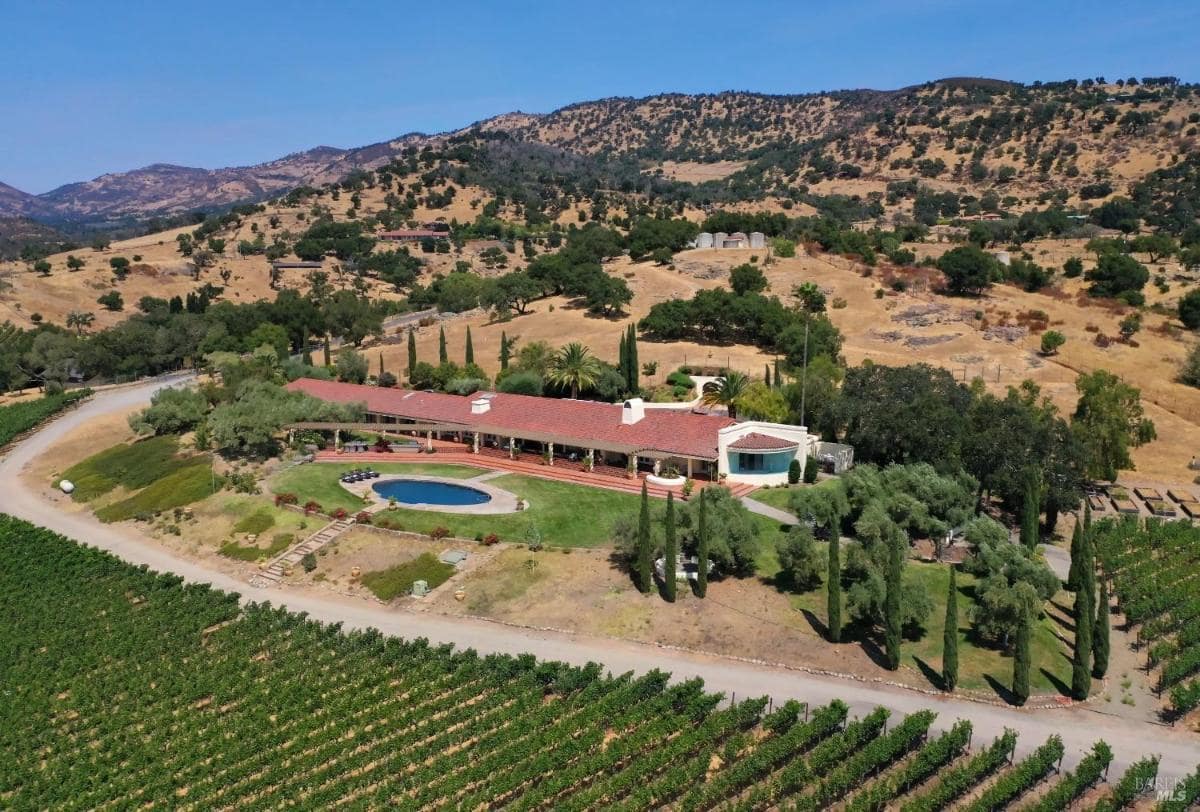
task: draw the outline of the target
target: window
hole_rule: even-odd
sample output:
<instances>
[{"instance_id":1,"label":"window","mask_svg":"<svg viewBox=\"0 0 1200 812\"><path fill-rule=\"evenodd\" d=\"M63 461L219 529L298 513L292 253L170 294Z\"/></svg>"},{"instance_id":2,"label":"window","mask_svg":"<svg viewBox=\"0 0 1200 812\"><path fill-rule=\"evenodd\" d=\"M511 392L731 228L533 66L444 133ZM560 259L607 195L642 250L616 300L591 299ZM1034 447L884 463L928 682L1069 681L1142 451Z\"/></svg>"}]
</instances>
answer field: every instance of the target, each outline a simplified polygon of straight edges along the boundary
<instances>
[{"instance_id":1,"label":"window","mask_svg":"<svg viewBox=\"0 0 1200 812\"><path fill-rule=\"evenodd\" d=\"M739 453L739 469L743 471L752 471L763 470L764 466L764 459L762 455L745 453Z\"/></svg>"}]
</instances>

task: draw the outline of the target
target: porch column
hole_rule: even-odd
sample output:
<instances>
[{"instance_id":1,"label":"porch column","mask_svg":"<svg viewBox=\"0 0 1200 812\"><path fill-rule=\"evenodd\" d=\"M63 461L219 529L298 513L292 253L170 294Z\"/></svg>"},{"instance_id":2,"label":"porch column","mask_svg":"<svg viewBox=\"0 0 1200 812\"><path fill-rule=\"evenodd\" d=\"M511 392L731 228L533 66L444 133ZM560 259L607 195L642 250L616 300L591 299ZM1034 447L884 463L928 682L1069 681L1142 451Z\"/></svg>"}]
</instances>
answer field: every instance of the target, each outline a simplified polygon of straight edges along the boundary
<instances>
[{"instance_id":1,"label":"porch column","mask_svg":"<svg viewBox=\"0 0 1200 812\"><path fill-rule=\"evenodd\" d=\"M554 464L554 444L551 442L547 444L547 459L548 465L553 466Z\"/></svg>"},{"instance_id":2,"label":"porch column","mask_svg":"<svg viewBox=\"0 0 1200 812\"><path fill-rule=\"evenodd\" d=\"M585 456L585 469L589 472L594 471L594 449L588 449Z\"/></svg>"},{"instance_id":3,"label":"porch column","mask_svg":"<svg viewBox=\"0 0 1200 812\"><path fill-rule=\"evenodd\" d=\"M509 456L510 460L516 458L515 441L515 437L510 437L508 443L508 448Z\"/></svg>"},{"instance_id":4,"label":"porch column","mask_svg":"<svg viewBox=\"0 0 1200 812\"><path fill-rule=\"evenodd\" d=\"M638 457L636 453L632 453L628 455L627 470L627 478L634 479L636 476L638 461Z\"/></svg>"},{"instance_id":5,"label":"porch column","mask_svg":"<svg viewBox=\"0 0 1200 812\"><path fill-rule=\"evenodd\" d=\"M686 475L688 479L692 479L693 475L693 461L690 457L686 459Z\"/></svg>"},{"instance_id":6,"label":"porch column","mask_svg":"<svg viewBox=\"0 0 1200 812\"><path fill-rule=\"evenodd\" d=\"M426 447L427 451L432 451L433 447L433 434L432 430L427 430L426 435Z\"/></svg>"},{"instance_id":7,"label":"porch column","mask_svg":"<svg viewBox=\"0 0 1200 812\"><path fill-rule=\"evenodd\" d=\"M335 429L335 434L334 438L335 442L335 450L341 450L342 447L340 435L341 431L340 429Z\"/></svg>"},{"instance_id":8,"label":"porch column","mask_svg":"<svg viewBox=\"0 0 1200 812\"><path fill-rule=\"evenodd\" d=\"M480 450L480 432L474 432L472 442L472 454L478 454Z\"/></svg>"},{"instance_id":9,"label":"porch column","mask_svg":"<svg viewBox=\"0 0 1200 812\"><path fill-rule=\"evenodd\" d=\"M661 471L661 459L655 459L653 463L653 473L655 476L659 476Z\"/></svg>"}]
</instances>

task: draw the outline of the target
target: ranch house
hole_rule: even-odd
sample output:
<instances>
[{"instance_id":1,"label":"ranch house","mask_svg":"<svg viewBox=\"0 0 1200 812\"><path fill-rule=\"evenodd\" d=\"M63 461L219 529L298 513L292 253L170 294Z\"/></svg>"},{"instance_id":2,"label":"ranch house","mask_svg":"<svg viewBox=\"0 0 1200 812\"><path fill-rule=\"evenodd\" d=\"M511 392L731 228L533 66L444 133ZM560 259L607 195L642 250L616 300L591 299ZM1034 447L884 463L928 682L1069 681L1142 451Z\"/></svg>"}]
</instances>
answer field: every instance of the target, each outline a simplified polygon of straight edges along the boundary
<instances>
[{"instance_id":1,"label":"ranch house","mask_svg":"<svg viewBox=\"0 0 1200 812\"><path fill-rule=\"evenodd\" d=\"M656 408L635 397L620 404L487 392L467 396L360 385L312 379L298 379L287 387L329 402L364 404L365 423L333 427L415 438L431 447L434 440L463 442L473 453L512 457L527 453L541 454L550 464L633 478L642 473L666 479L678 477L756 485L785 484L790 461L814 455L828 471L838 473L853 464L852 448L822 442L803 427L755 421L738 421L719 414L676 408Z\"/></svg>"}]
</instances>

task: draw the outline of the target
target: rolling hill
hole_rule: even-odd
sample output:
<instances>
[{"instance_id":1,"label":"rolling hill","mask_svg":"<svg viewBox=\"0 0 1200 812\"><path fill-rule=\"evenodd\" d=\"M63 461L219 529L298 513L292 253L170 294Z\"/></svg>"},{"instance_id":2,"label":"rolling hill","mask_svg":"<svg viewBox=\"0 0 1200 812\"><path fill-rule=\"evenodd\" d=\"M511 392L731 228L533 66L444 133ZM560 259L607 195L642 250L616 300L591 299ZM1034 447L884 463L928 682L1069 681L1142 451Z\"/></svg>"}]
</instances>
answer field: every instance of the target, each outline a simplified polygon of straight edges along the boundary
<instances>
[{"instance_id":1,"label":"rolling hill","mask_svg":"<svg viewBox=\"0 0 1200 812\"><path fill-rule=\"evenodd\" d=\"M1102 84L1093 80L1026 85L986 79L949 79L894 91L855 90L803 95L768 95L745 92L604 99L578 103L546 114L508 113L441 135L408 134L389 141L352 149L319 147L255 166L211 169L158 164L67 185L35 197L0 183L0 215L29 217L54 225L107 226L263 200L297 187L337 181L354 169L382 167L411 147L435 146L468 133L548 146L569 155L598 160L625 158L645 171L703 185L724 201L767 198L792 199L805 192L884 197L889 184L917 181L936 187L1021 198L1065 192L1077 201L1103 197L1104 184L1120 188L1170 166L1196 149L1200 104L1195 88L1168 77L1135 83ZM714 162L730 164L728 173L702 170Z\"/></svg>"}]
</instances>

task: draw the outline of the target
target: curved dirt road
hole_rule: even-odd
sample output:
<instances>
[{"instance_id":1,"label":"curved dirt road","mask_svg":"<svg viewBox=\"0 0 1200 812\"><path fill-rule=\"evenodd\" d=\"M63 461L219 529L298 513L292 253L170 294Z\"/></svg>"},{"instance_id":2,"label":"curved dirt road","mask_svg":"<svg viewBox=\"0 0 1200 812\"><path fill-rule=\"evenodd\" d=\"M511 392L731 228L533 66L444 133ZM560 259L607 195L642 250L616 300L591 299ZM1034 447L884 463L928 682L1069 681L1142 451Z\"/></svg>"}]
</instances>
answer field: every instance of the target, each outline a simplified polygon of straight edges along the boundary
<instances>
[{"instance_id":1,"label":"curved dirt road","mask_svg":"<svg viewBox=\"0 0 1200 812\"><path fill-rule=\"evenodd\" d=\"M519 629L482 621L452 618L258 588L175 555L126 526L104 525L85 513L60 513L46 497L50 494L24 485L19 473L43 451L89 419L144 403L156 389L186 380L184 375L101 393L15 446L0 462L0 510L109 551L122 559L240 594L243 601L270 602L326 622L339 622L350 628L374 627L385 633L471 647L483 653L523 653L580 664L595 660L617 673L662 668L679 678L702 677L710 689L744 697L770 695L778 701L793 698L819 705L840 697L859 715L880 704L902 714L929 707L939 712L938 727L945 730L959 717L973 721L975 744L991 740L1007 726L1020 732L1018 755L1028 752L1056 732L1063 737L1068 752L1064 766L1072 766L1096 739L1104 738L1116 751L1111 777L1118 777L1127 765L1147 754L1162 754L1160 776L1170 779L1188 774L1200 764L1200 738L1172 728L1120 718L1085 708L1025 711L921 694L910 690L760 666L720 658L689 654L642 644Z\"/></svg>"}]
</instances>

